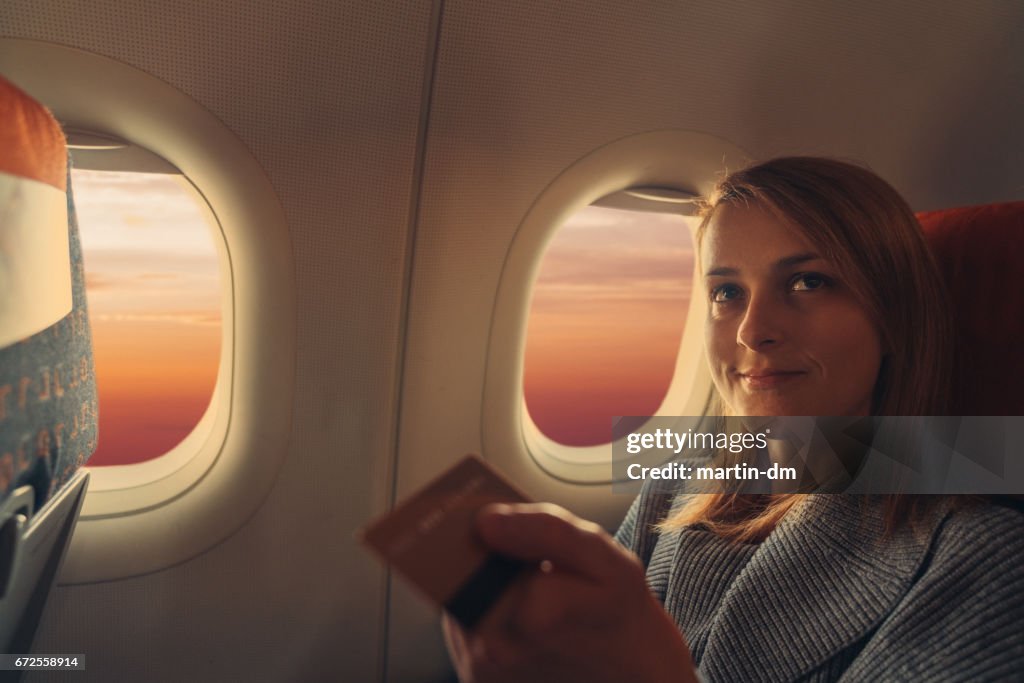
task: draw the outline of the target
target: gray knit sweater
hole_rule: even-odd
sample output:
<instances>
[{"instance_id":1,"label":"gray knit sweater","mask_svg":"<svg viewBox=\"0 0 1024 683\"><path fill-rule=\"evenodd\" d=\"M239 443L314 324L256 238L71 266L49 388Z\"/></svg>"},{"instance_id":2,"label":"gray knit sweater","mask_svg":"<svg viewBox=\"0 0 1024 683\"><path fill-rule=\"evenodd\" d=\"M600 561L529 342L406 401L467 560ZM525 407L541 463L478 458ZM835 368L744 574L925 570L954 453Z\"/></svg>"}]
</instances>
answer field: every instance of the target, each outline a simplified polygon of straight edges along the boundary
<instances>
[{"instance_id":1,"label":"gray knit sweater","mask_svg":"<svg viewBox=\"0 0 1024 683\"><path fill-rule=\"evenodd\" d=\"M701 675L708 683L774 681L1024 681L1024 513L991 503L950 513L947 498L913 530L906 524L890 537L884 537L881 509L851 495L817 495L786 518L762 544L741 544L725 541L699 527L659 534L651 528L687 498L659 492L649 485L634 503L615 538L638 555L647 568L648 583L686 637Z\"/></svg>"}]
</instances>

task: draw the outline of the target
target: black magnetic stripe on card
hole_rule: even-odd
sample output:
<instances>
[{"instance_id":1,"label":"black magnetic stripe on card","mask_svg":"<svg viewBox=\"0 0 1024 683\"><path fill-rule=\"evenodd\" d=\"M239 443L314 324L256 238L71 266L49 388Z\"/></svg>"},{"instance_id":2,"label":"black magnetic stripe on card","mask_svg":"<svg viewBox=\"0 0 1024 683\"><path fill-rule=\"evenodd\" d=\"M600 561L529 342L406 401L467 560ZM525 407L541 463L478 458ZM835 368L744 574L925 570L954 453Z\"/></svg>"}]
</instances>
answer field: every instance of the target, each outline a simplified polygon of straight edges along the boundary
<instances>
[{"instance_id":1,"label":"black magnetic stripe on card","mask_svg":"<svg viewBox=\"0 0 1024 683\"><path fill-rule=\"evenodd\" d=\"M444 605L445 610L458 620L463 627L468 629L472 628L497 600L508 586L526 566L522 561L495 554L491 554L479 568Z\"/></svg>"}]
</instances>

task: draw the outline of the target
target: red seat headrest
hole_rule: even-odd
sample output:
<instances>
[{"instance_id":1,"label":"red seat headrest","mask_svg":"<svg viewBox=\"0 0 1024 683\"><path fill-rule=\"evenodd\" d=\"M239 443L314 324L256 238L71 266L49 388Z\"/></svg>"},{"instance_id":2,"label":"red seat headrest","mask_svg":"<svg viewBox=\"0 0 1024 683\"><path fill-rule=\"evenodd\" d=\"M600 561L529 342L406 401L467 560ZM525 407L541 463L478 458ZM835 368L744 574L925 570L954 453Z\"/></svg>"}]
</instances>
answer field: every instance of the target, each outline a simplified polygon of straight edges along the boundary
<instances>
[{"instance_id":1,"label":"red seat headrest","mask_svg":"<svg viewBox=\"0 0 1024 683\"><path fill-rule=\"evenodd\" d=\"M1024 360L1021 355L1021 341L1024 337L1024 287L1017 276L1024 273L1024 205L1024 201L919 213L918 218L931 245L950 294L955 323L955 352L952 415L1024 415Z\"/></svg>"},{"instance_id":2,"label":"red seat headrest","mask_svg":"<svg viewBox=\"0 0 1024 683\"><path fill-rule=\"evenodd\" d=\"M58 123L47 109L0 75L0 151L0 172L39 181L54 186L62 191L66 191L66 176L67 154L64 135Z\"/></svg>"}]
</instances>

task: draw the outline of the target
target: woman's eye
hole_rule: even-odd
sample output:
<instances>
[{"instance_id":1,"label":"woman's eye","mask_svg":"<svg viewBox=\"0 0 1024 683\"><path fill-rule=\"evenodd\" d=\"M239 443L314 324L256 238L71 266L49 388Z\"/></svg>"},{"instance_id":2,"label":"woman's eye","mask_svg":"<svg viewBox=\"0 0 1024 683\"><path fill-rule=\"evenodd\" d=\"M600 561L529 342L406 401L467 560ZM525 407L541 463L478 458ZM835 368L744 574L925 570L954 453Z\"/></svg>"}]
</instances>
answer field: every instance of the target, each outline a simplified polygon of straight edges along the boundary
<instances>
[{"instance_id":1,"label":"woman's eye","mask_svg":"<svg viewBox=\"0 0 1024 683\"><path fill-rule=\"evenodd\" d=\"M791 281L791 290L796 291L808 291L820 289L828 285L828 281L824 276L814 273L802 273L795 276Z\"/></svg>"},{"instance_id":2,"label":"woman's eye","mask_svg":"<svg viewBox=\"0 0 1024 683\"><path fill-rule=\"evenodd\" d=\"M725 284L712 289L711 294L711 301L714 303L726 303L739 297L742 293L741 289L735 285L729 284Z\"/></svg>"}]
</instances>

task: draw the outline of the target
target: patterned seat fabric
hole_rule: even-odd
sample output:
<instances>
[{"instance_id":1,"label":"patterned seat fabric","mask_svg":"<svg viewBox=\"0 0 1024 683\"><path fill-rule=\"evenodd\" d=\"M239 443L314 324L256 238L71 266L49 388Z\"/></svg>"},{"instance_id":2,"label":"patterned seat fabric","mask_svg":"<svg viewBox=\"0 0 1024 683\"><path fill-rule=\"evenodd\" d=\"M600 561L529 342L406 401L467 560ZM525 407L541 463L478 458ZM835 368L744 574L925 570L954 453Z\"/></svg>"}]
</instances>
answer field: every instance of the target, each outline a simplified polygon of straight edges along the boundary
<instances>
[{"instance_id":1,"label":"patterned seat fabric","mask_svg":"<svg viewBox=\"0 0 1024 683\"><path fill-rule=\"evenodd\" d=\"M97 398L81 250L69 178L69 166L64 136L57 122L43 106L0 76L0 503L17 487L32 484L38 510L92 454L97 444Z\"/></svg>"}]
</instances>

